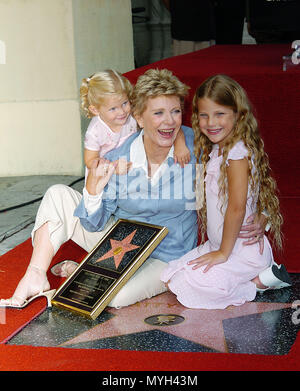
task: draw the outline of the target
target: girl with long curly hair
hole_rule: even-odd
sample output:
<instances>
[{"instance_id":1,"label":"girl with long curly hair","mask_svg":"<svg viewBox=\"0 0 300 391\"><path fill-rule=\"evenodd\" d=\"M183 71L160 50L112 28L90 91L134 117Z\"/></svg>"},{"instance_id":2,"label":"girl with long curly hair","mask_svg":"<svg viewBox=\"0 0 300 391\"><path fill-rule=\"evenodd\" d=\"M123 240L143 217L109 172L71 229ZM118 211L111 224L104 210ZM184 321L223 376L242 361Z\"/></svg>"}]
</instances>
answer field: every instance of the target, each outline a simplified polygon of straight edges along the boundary
<instances>
[{"instance_id":1,"label":"girl with long curly hair","mask_svg":"<svg viewBox=\"0 0 300 391\"><path fill-rule=\"evenodd\" d=\"M261 253L258 243L248 246L243 246L243 240L238 237L242 225L251 214L265 212L268 216L270 227L270 236L277 247L282 248L281 226L283 221L280 212L276 184L271 175L268 157L264 150L264 144L259 132L258 126L246 93L238 83L226 75L216 75L209 78L197 88L193 101L192 126L195 132L195 152L202 174L202 180L195 181L199 207L198 214L202 240L200 245L182 257L169 263L167 268L163 271L161 278L184 306L192 308L225 308L230 305L240 305L255 298L257 292L272 288L276 289L290 286L291 282L284 265L278 265L274 262L271 246L266 236L263 237L264 247ZM205 234L209 240L205 241Z\"/></svg>"}]
</instances>

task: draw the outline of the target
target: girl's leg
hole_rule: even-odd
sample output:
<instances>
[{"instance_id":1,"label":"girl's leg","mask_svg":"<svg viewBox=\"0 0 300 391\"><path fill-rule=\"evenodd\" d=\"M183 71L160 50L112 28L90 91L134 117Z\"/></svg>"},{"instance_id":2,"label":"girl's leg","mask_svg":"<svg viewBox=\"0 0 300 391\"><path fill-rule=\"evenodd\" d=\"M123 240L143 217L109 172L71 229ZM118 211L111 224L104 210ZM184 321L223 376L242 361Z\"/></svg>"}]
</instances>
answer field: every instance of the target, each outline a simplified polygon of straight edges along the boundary
<instances>
[{"instance_id":1,"label":"girl's leg","mask_svg":"<svg viewBox=\"0 0 300 391\"><path fill-rule=\"evenodd\" d=\"M265 259L269 259L270 261L269 267L260 272L252 281L256 285L257 291L263 291L269 289L278 289L286 287L293 285L292 284L289 274L283 264L279 265L274 261L272 249L268 239L264 235L264 253Z\"/></svg>"},{"instance_id":2,"label":"girl's leg","mask_svg":"<svg viewBox=\"0 0 300 391\"><path fill-rule=\"evenodd\" d=\"M251 281L254 282L257 288L262 289L267 289L268 287L262 284L259 278L259 276L257 276Z\"/></svg>"}]
</instances>

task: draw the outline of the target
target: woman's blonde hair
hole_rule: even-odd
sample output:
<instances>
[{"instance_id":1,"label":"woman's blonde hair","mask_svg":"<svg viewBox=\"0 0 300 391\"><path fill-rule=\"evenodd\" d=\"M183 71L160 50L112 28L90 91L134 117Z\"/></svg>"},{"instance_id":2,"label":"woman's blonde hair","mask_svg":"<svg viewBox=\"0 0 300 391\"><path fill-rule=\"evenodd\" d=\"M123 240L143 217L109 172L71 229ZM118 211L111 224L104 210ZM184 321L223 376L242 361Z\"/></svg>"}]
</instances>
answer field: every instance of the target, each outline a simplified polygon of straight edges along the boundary
<instances>
[{"instance_id":1,"label":"woman's blonde hair","mask_svg":"<svg viewBox=\"0 0 300 391\"><path fill-rule=\"evenodd\" d=\"M98 107L108 95L116 95L127 94L129 101L131 98L132 90L132 86L128 79L118 72L111 69L100 71L87 78L83 79L81 84L80 91L81 108L85 116L89 118L93 116L89 109L90 106Z\"/></svg>"},{"instance_id":2,"label":"woman's blonde hair","mask_svg":"<svg viewBox=\"0 0 300 391\"><path fill-rule=\"evenodd\" d=\"M145 111L148 98L154 98L160 96L165 96L167 95L176 96L180 98L181 105L183 109L184 103L184 99L188 93L189 87L183 83L170 71L166 69L149 69L143 74L139 77L133 89L132 99L131 102L133 115L141 115Z\"/></svg>"},{"instance_id":3,"label":"woman's blonde hair","mask_svg":"<svg viewBox=\"0 0 300 391\"><path fill-rule=\"evenodd\" d=\"M280 213L279 202L276 183L272 176L268 157L264 150L264 144L259 132L258 125L253 113L251 105L244 89L235 81L226 75L219 74L208 78L197 89L194 96L192 106L192 124L195 134L195 153L198 163L202 161L205 176L206 167L213 144L200 130L199 126L198 105L198 99L207 98L220 105L231 108L237 115L237 120L233 130L232 135L225 144L222 153L223 156L220 168L219 187L219 196L224 205L227 190L226 173L226 161L230 150L239 140L243 141L248 151L249 176L250 186L254 199L257 195L256 211L259 215L262 211L267 211L269 222L271 226L270 232L272 240L278 248L282 249L282 238L281 227L283 219ZM203 241L207 225L206 208L205 196L204 202L198 213L200 223L202 240ZM200 187L197 191L203 191L204 186L200 183ZM253 160L254 170L252 170L252 162L251 157Z\"/></svg>"}]
</instances>

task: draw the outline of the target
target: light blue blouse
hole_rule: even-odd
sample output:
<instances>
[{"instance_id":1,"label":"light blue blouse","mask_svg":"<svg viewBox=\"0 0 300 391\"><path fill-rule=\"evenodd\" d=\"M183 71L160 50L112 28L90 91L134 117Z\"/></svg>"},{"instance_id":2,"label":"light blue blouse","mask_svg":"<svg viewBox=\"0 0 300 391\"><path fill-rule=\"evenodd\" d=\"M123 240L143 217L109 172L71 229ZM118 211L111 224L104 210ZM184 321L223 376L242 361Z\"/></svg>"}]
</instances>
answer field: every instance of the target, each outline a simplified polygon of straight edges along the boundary
<instances>
[{"instance_id":1,"label":"light blue blouse","mask_svg":"<svg viewBox=\"0 0 300 391\"><path fill-rule=\"evenodd\" d=\"M107 153L105 157L113 162L121 157L133 163L132 167L127 175L113 175L103 191L102 199L99 203L99 208L89 216L85 206L83 198L73 214L79 217L82 225L87 231L101 231L112 214L117 218L129 219L167 227L169 232L153 252L151 256L166 262L180 257L192 249L196 247L198 234L197 219L195 208L195 194L194 190L195 166L196 160L193 152L194 144L194 131L190 128L182 126L185 135L186 143L191 153L191 161L182 169L179 164L174 164L173 153L169 154L165 161L152 179L147 176L147 166L145 162L146 156L143 141L143 133L139 132L133 135L120 147Z\"/></svg>"}]
</instances>

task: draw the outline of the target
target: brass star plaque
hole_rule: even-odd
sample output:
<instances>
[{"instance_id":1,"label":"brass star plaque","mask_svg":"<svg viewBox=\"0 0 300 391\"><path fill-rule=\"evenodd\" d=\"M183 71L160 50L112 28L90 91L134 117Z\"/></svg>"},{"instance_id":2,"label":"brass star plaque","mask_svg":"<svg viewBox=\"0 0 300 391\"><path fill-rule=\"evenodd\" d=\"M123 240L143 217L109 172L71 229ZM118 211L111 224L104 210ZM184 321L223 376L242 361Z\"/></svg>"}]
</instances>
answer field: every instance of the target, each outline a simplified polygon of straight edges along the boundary
<instances>
[{"instance_id":1,"label":"brass star plaque","mask_svg":"<svg viewBox=\"0 0 300 391\"><path fill-rule=\"evenodd\" d=\"M153 315L144 319L144 322L150 325L157 326L173 326L181 323L185 320L184 317L176 314L160 314L158 315Z\"/></svg>"},{"instance_id":2,"label":"brass star plaque","mask_svg":"<svg viewBox=\"0 0 300 391\"><path fill-rule=\"evenodd\" d=\"M93 319L96 319L122 287L150 255L167 234L169 230L165 227L129 220L119 219L84 259L73 273L61 286L57 291L52 300L53 305L70 310Z\"/></svg>"}]
</instances>

